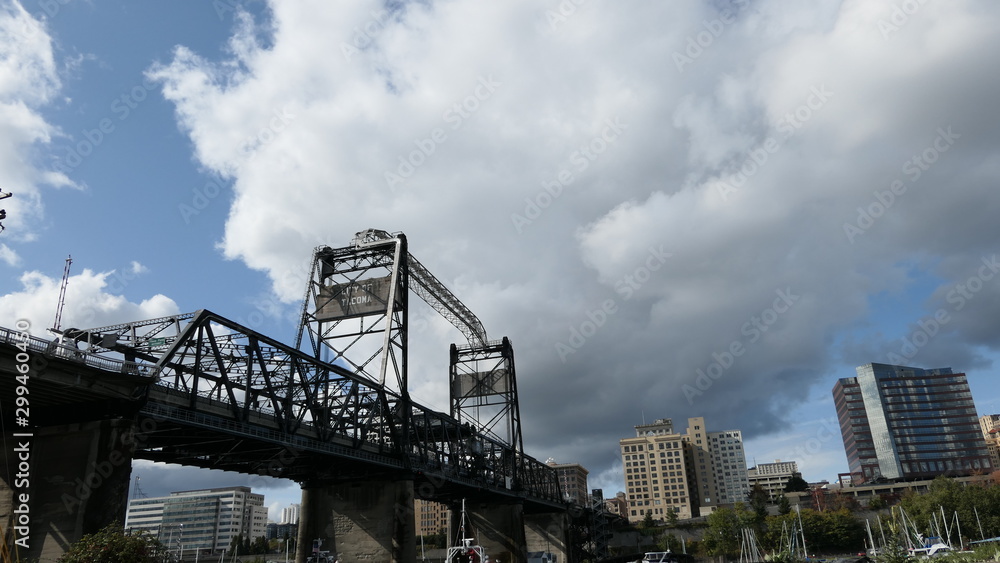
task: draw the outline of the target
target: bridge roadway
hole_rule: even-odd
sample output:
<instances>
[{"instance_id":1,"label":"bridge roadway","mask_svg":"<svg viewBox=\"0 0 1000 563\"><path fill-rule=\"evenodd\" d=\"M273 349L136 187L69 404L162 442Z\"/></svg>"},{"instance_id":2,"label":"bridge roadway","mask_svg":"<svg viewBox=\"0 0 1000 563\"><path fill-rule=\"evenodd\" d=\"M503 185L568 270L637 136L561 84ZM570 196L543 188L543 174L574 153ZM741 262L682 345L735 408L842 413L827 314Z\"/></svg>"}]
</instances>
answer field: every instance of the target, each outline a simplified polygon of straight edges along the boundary
<instances>
[{"instance_id":1,"label":"bridge roadway","mask_svg":"<svg viewBox=\"0 0 1000 563\"><path fill-rule=\"evenodd\" d=\"M521 454L445 414L434 412L331 363L325 363L210 312L200 310L178 336L162 338L155 347L141 349L117 348L118 356L88 353L86 345L62 346L12 329L0 328L0 403L8 468L16 460L14 432L31 432L30 533L34 544L45 543L45 554L55 554L78 537L124 516L132 458L291 479L303 486L304 501L328 512L334 499L366 482L377 490L389 483L408 483L402 497L390 492L392 512L400 513L400 497L412 511L412 496L454 504L465 498L470 506L516 506L524 515L543 514L543 528L553 528L544 515L566 513L553 468ZM8 469L0 501L0 523L9 540L18 521L15 516L20 488ZM16 412L18 363L27 353L32 368L27 379L29 413ZM316 524L324 536L333 536L332 523ZM29 426L16 426L18 414L28 414ZM327 491L308 502L307 492L315 489ZM392 559L399 551L398 538L392 538ZM558 538L545 538L546 543L564 543Z\"/></svg>"}]
</instances>

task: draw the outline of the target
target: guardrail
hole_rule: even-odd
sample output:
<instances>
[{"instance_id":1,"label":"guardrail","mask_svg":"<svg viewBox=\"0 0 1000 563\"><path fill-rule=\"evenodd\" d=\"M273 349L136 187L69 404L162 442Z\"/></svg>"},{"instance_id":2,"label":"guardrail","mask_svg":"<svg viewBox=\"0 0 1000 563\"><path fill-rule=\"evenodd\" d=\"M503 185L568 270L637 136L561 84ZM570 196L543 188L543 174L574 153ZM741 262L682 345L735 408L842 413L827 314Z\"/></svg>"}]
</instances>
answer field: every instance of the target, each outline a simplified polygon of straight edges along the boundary
<instances>
[{"instance_id":1,"label":"guardrail","mask_svg":"<svg viewBox=\"0 0 1000 563\"><path fill-rule=\"evenodd\" d=\"M112 359L90 353L72 346L60 343L55 340L48 340L29 335L26 341L23 337L24 333L0 327L0 342L12 345L21 345L26 343L29 350L39 353L48 358L55 358L80 363L100 370L144 377L149 377L152 372L152 366L132 361Z\"/></svg>"}]
</instances>

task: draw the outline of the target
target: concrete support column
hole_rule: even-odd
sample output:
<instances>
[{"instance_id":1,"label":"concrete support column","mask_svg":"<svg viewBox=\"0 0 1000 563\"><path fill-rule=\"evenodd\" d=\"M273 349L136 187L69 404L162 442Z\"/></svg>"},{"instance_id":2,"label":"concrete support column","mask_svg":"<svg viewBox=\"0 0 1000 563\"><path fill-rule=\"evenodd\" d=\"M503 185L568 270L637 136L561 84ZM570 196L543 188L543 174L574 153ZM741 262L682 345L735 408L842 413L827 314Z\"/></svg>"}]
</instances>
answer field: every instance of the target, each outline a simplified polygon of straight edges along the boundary
<instances>
[{"instance_id":1,"label":"concrete support column","mask_svg":"<svg viewBox=\"0 0 1000 563\"><path fill-rule=\"evenodd\" d=\"M73 542L116 521L124 524L127 506L133 447L133 421L116 419L44 427L28 431L32 436L15 436L11 433L5 434L6 445L5 458L10 460L11 474L0 475L0 520L9 539L19 541L18 554L22 560L56 561Z\"/></svg>"},{"instance_id":2,"label":"concrete support column","mask_svg":"<svg viewBox=\"0 0 1000 563\"><path fill-rule=\"evenodd\" d=\"M524 522L527 552L549 552L555 555L555 563L567 563L569 554L570 515L564 511L557 513L551 513L529 514L524 516Z\"/></svg>"},{"instance_id":3,"label":"concrete support column","mask_svg":"<svg viewBox=\"0 0 1000 563\"><path fill-rule=\"evenodd\" d=\"M413 481L385 481L373 480L342 484L306 483L302 488L296 563L304 563L311 554L315 540L322 540L321 551L329 551L331 558L339 557L340 563L363 561L367 563L408 563L416 560L416 540L413 504Z\"/></svg>"},{"instance_id":4,"label":"concrete support column","mask_svg":"<svg viewBox=\"0 0 1000 563\"><path fill-rule=\"evenodd\" d=\"M526 557L523 507L519 504L481 504L466 502L467 527L466 535L475 539L473 543L483 546L492 563L526 563ZM452 529L457 531L461 514L461 504L452 507L453 522Z\"/></svg>"}]
</instances>

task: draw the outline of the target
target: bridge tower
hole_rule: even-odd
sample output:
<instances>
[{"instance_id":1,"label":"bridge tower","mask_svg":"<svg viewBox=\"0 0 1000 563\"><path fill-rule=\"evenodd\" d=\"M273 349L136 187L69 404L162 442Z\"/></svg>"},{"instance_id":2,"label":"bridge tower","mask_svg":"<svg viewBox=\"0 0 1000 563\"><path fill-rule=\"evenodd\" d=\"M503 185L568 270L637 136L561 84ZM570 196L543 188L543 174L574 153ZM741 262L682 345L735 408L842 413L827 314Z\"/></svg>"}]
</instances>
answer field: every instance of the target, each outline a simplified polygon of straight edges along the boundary
<instances>
[{"instance_id":1,"label":"bridge tower","mask_svg":"<svg viewBox=\"0 0 1000 563\"><path fill-rule=\"evenodd\" d=\"M399 234L393 236L384 231L369 230L357 234L351 246L337 249L322 247L316 249L304 299L296 346L310 353L318 360L346 365L358 374L407 396L407 304L409 283L407 261L409 256L405 235Z\"/></svg>"}]
</instances>

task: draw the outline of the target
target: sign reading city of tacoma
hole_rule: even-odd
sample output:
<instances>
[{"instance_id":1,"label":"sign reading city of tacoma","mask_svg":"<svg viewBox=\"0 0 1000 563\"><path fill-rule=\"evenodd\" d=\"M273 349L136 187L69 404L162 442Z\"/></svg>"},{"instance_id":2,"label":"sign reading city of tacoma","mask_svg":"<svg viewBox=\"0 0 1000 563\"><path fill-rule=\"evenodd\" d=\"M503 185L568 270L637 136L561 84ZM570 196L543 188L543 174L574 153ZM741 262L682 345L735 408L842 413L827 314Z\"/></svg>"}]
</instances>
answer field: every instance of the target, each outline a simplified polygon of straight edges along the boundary
<instances>
[{"instance_id":1,"label":"sign reading city of tacoma","mask_svg":"<svg viewBox=\"0 0 1000 563\"><path fill-rule=\"evenodd\" d=\"M359 280L344 284L334 284L322 286L316 298L316 319L320 321L328 321L386 312L392 281L392 275L384 277Z\"/></svg>"}]
</instances>

